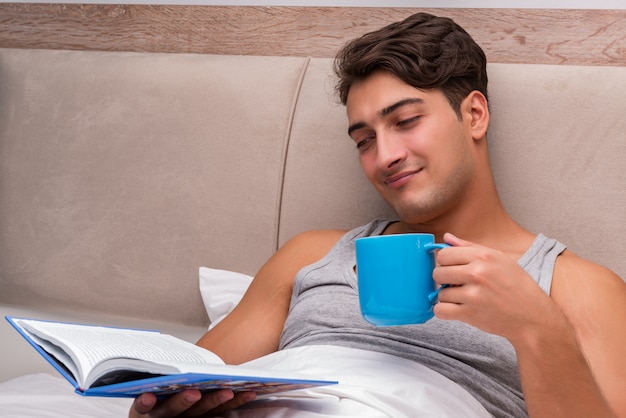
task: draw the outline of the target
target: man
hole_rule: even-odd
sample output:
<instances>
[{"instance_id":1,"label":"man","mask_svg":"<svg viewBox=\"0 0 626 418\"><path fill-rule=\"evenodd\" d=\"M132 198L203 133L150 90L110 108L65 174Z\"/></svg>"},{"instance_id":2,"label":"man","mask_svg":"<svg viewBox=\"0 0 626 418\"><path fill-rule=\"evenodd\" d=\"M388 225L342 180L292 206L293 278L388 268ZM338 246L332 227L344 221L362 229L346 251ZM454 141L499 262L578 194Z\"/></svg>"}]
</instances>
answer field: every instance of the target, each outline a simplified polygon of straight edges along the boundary
<instances>
[{"instance_id":1,"label":"man","mask_svg":"<svg viewBox=\"0 0 626 418\"><path fill-rule=\"evenodd\" d=\"M335 69L338 76L337 91L347 110L349 135L355 143L365 175L400 218L397 222L377 220L352 231L309 231L290 240L263 266L235 311L197 342L231 363L242 363L286 348L318 344L333 344L389 353L423 364L458 383L479 400L491 414L498 416L601 417L626 415L626 355L626 284L611 271L575 256L557 241L522 229L503 208L494 183L486 144L489 119L485 54L466 32L451 20L419 13L348 43L336 58ZM355 317L354 239L360 236L428 231L452 246L438 251L434 279L452 285L440 291L435 318L423 325L378 329ZM186 391L159 403L148 393L136 399L130 416L191 416L216 414L255 399L252 393L213 392L202 397L198 391Z\"/></svg>"}]
</instances>

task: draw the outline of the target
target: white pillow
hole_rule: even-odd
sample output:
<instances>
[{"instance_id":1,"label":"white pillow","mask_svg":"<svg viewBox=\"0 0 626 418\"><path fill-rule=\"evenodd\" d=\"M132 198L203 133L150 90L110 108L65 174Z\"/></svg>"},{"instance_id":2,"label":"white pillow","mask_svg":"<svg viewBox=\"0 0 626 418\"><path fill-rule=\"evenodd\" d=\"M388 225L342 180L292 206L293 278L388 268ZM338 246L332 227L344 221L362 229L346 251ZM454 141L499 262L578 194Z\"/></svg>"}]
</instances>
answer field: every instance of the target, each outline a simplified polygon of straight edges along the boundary
<instances>
[{"instance_id":1,"label":"white pillow","mask_svg":"<svg viewBox=\"0 0 626 418\"><path fill-rule=\"evenodd\" d=\"M245 274L224 270L215 269L204 267L200 267L199 272L199 285L202 298L208 315L211 322L209 329L213 328L218 323L227 315L230 313L239 302L249 286L253 278Z\"/></svg>"}]
</instances>

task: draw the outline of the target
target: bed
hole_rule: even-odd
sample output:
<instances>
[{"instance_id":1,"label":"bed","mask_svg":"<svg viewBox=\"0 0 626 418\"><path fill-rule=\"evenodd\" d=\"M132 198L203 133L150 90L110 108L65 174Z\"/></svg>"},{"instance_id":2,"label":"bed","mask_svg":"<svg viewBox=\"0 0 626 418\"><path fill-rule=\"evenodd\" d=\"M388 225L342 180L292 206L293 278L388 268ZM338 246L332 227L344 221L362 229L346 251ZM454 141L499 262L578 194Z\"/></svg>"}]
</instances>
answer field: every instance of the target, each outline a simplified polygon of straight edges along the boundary
<instances>
[{"instance_id":1,"label":"bed","mask_svg":"<svg viewBox=\"0 0 626 418\"><path fill-rule=\"evenodd\" d=\"M0 31L0 128L0 314L155 329L194 341L235 304L252 276L277 248L302 230L326 228L350 229L374 218L394 216L361 175L353 145L347 140L344 110L332 95L331 58L298 53L246 54L231 43L231 54L201 51L89 50L72 17L82 13L89 23L105 14L115 22L134 22L145 14L192 19L189 9L206 18L206 9L32 6L0 5L11 35L44 14L40 28L50 28L50 22L63 22L64 43L48 44L36 30L19 40ZM505 206L527 229L560 238L572 251L607 266L626 278L626 197L624 190L626 167L626 78L621 11L584 14L606 30L597 37L609 37L604 60L521 63L493 53L497 39L484 39L488 31L476 33L498 59L489 64L492 122L488 137L494 172ZM313 347L300 354L309 370L340 370L340 385L257 402L255 413L243 410L232 415L292 416L297 407L313 416L414 416L407 409L417 408L427 416L457 416L461 408L469 416L484 416L484 410L455 384L418 365L407 365L396 359L334 347ZM0 416L15 416L109 417L126 413L130 400L82 399L3 321L0 325ZM299 8L236 8L237 15L249 11L293 22L307 10ZM297 367L286 352L257 360L273 367ZM411 10L370 10L380 23ZM549 11L544 17L528 12L521 15L520 29L534 17L540 23L558 14ZM473 11L468 16L488 20L499 11ZM216 23L228 21L228 8L217 8ZM353 372L371 368L373 373L359 381ZM451 15L469 20L462 10L450 10ZM503 18L515 23L515 13L504 11ZM383 366L389 373L384 380L375 370ZM322 17L340 12L324 8ZM236 42L238 31L224 38ZM57 42L52 28L47 40Z\"/></svg>"}]
</instances>

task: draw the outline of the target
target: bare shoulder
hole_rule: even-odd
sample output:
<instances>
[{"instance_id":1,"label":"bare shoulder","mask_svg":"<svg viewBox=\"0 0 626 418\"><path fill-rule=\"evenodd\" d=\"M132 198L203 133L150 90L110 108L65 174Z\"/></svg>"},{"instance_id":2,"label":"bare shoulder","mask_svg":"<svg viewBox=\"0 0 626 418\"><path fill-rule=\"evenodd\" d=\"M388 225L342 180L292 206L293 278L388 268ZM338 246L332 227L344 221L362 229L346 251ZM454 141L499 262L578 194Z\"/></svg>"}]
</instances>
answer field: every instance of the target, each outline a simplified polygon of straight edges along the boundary
<instances>
[{"instance_id":1,"label":"bare shoulder","mask_svg":"<svg viewBox=\"0 0 626 418\"><path fill-rule=\"evenodd\" d=\"M626 283L616 274L608 268L590 261L579 256L568 250L566 250L563 254L558 257L555 267L552 288L552 296L557 300L562 299L565 301L570 298L575 298L579 303L588 296L601 294L614 293L614 296L620 298L626 298Z\"/></svg>"},{"instance_id":2,"label":"bare shoulder","mask_svg":"<svg viewBox=\"0 0 626 418\"><path fill-rule=\"evenodd\" d=\"M282 248L312 250L318 253L323 253L322 256L326 254L338 241L347 231L341 230L328 229L326 230L311 230L300 233L289 240Z\"/></svg>"},{"instance_id":3,"label":"bare shoulder","mask_svg":"<svg viewBox=\"0 0 626 418\"><path fill-rule=\"evenodd\" d=\"M251 290L256 291L262 289L273 294L282 293L285 297L290 298L295 276L299 270L323 258L337 241L344 235L346 231L328 230L313 230L298 234L286 242L262 267L257 274L251 286Z\"/></svg>"},{"instance_id":4,"label":"bare shoulder","mask_svg":"<svg viewBox=\"0 0 626 418\"><path fill-rule=\"evenodd\" d=\"M557 260L555 267L551 295L555 301L569 318L573 325L590 325L593 321L603 320L608 317L616 315L626 318L626 283L616 274L608 268L585 259L569 251L565 251ZM585 326L585 330L590 328Z\"/></svg>"},{"instance_id":5,"label":"bare shoulder","mask_svg":"<svg viewBox=\"0 0 626 418\"><path fill-rule=\"evenodd\" d=\"M558 287L577 286L596 286L601 290L605 288L622 288L626 289L626 283L615 273L606 267L583 258L568 250L566 250L563 254L558 257L555 267L554 276L555 285Z\"/></svg>"},{"instance_id":6,"label":"bare shoulder","mask_svg":"<svg viewBox=\"0 0 626 418\"><path fill-rule=\"evenodd\" d=\"M278 349L280 335L288 312L295 275L300 269L324 257L346 231L320 230L301 233L286 242L260 269L238 305L227 317L199 340L198 344L218 354L228 363L238 364L270 353Z\"/></svg>"},{"instance_id":7,"label":"bare shoulder","mask_svg":"<svg viewBox=\"0 0 626 418\"><path fill-rule=\"evenodd\" d=\"M332 247L345 233L345 231L335 230L311 230L299 234L290 239L268 260L255 277L255 282L266 281L274 281L279 280L291 287L295 274L302 268L319 260L326 255Z\"/></svg>"}]
</instances>

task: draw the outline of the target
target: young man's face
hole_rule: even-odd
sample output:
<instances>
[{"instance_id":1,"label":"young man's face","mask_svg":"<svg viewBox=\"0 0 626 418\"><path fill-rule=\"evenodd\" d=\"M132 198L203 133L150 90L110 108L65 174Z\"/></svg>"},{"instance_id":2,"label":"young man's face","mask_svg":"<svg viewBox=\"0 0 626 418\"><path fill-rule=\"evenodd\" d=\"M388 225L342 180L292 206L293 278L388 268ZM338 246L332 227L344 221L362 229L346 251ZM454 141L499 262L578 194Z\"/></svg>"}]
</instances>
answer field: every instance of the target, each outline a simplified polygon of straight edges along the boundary
<instances>
[{"instance_id":1,"label":"young man's face","mask_svg":"<svg viewBox=\"0 0 626 418\"><path fill-rule=\"evenodd\" d=\"M427 223L444 214L460 202L475 170L475 161L471 150L472 136L465 115L461 120L440 90L421 91L384 72L379 72L352 85L347 98L347 112L349 124L349 134L359 150L360 162L365 174L381 195L406 223Z\"/></svg>"}]
</instances>

